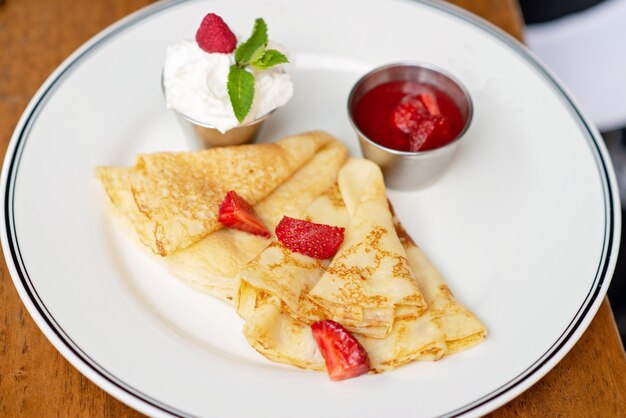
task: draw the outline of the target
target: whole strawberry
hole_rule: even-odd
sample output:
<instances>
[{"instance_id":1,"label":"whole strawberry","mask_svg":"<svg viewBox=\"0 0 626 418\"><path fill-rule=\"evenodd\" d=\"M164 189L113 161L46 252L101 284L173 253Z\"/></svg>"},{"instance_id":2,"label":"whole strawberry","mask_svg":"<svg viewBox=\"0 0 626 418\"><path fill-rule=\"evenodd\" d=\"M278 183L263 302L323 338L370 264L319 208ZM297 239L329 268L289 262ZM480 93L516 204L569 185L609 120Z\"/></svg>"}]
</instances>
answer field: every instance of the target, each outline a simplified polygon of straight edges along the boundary
<instances>
[{"instance_id":1,"label":"whole strawberry","mask_svg":"<svg viewBox=\"0 0 626 418\"><path fill-rule=\"evenodd\" d=\"M209 53L230 53L235 49L237 42L236 37L220 16L213 13L209 13L204 18L196 34L196 42L200 48Z\"/></svg>"}]
</instances>

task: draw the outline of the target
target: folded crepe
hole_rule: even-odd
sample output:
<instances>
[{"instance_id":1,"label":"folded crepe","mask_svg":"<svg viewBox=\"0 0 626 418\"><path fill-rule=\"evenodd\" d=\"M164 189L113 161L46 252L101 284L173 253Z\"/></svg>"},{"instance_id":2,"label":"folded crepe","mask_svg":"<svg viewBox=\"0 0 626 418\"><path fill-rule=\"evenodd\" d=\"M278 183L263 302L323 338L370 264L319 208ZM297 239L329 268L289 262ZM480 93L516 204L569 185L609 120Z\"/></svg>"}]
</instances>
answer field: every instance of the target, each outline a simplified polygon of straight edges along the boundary
<instances>
[{"instance_id":1,"label":"folded crepe","mask_svg":"<svg viewBox=\"0 0 626 418\"><path fill-rule=\"evenodd\" d=\"M328 317L329 313L320 306L308 298L309 292L318 282L329 265L330 261L317 259L301 254L293 252L275 240L255 257L238 273L237 277L249 286L264 292L278 305L296 319L304 323L309 324ZM338 186L336 184L312 202L300 218L323 224L344 227L348 225L348 213L344 205Z\"/></svg>"},{"instance_id":2,"label":"folded crepe","mask_svg":"<svg viewBox=\"0 0 626 418\"><path fill-rule=\"evenodd\" d=\"M209 235L188 247L175 251L162 259L170 272L196 288L233 304L239 287L239 278L235 275L267 246L270 240L238 230L223 228ZM273 232L276 226L283 216L299 217L315 198L335 184L339 170L347 158L347 148L339 142L333 139L291 177L277 188L266 198L255 206L255 210L269 230ZM342 200L337 191L337 199Z\"/></svg>"},{"instance_id":3,"label":"folded crepe","mask_svg":"<svg viewBox=\"0 0 626 418\"><path fill-rule=\"evenodd\" d=\"M427 310L416 319L405 319L395 322L391 335L382 340L368 339L364 342L374 354L375 370L382 371L390 369L414 360L435 360L444 355L449 355L471 347L481 342L486 338L487 330L480 320L469 310L457 301L437 269L413 240L404 228L388 202L395 231L406 253L410 268L427 304ZM350 175L351 171L346 169L339 178L344 202L351 216L355 213L365 186L358 176ZM351 160L350 165L363 164L360 160Z\"/></svg>"},{"instance_id":4,"label":"folded crepe","mask_svg":"<svg viewBox=\"0 0 626 418\"><path fill-rule=\"evenodd\" d=\"M394 217L394 227L406 252L411 269L429 307L419 317L412 319L401 319L394 322L391 332L384 338L371 338L356 332L354 334L368 353L372 371L381 372L392 369L415 360L436 360L480 343L486 337L486 329L477 317L455 299L437 270L402 228L398 220ZM244 334L249 343L259 352L270 360L312 370L325 370L325 363L314 339L309 324L295 318L282 300L265 289L260 289L243 280L240 287L237 308L239 315L246 320ZM350 194L345 205L351 207Z\"/></svg>"},{"instance_id":5,"label":"folded crepe","mask_svg":"<svg viewBox=\"0 0 626 418\"><path fill-rule=\"evenodd\" d=\"M214 148L193 152L166 152L138 156L132 168L112 167L98 167L95 174L102 182L113 205L124 214L136 231L141 242L151 248L154 253L164 256L178 249L187 247L220 228L217 209L229 190L234 190L252 205L259 203L303 165L313 157L318 150L332 140L331 136L322 132L311 132L285 138L273 144L261 144Z\"/></svg>"},{"instance_id":6,"label":"folded crepe","mask_svg":"<svg viewBox=\"0 0 626 418\"><path fill-rule=\"evenodd\" d=\"M405 241L410 264L419 272L416 276L421 287L430 290L424 294L430 307L419 317L412 320L400 320L395 322L391 333L383 339L365 337L357 333L354 334L368 353L372 372L381 372L393 369L415 360L437 360L446 355L450 355L471 347L483 341L486 335L486 330L484 326L473 313L458 303L441 278L441 276L419 248ZM239 293L238 312L246 321L244 328L244 335L253 348L272 361L284 363L311 370L325 370L325 363L314 339L309 325L295 319L281 308L281 304L269 293L255 288L243 281Z\"/></svg>"},{"instance_id":7,"label":"folded crepe","mask_svg":"<svg viewBox=\"0 0 626 418\"><path fill-rule=\"evenodd\" d=\"M412 320L400 320L396 322L390 335L384 339L358 338L370 355L374 371L381 372L392 369L415 360L437 360L444 356L453 354L478 344L486 338L487 330L480 320L468 309L458 302L446 284L441 275L424 253L404 230L398 220L394 218L395 226L402 240L410 266L429 307L420 317Z\"/></svg>"},{"instance_id":8,"label":"folded crepe","mask_svg":"<svg viewBox=\"0 0 626 418\"><path fill-rule=\"evenodd\" d=\"M344 241L325 273L307 296L330 313L332 319L351 329L358 328L365 335L381 338L389 334L396 319L415 319L426 309L426 304L407 261L406 253L396 232L386 195L382 173L377 165L365 159L351 159L339 172L339 183L342 195L347 194L359 197L349 200L354 207L349 224L346 229ZM373 330L368 334L367 329Z\"/></svg>"},{"instance_id":9,"label":"folded crepe","mask_svg":"<svg viewBox=\"0 0 626 418\"><path fill-rule=\"evenodd\" d=\"M420 248L407 236L408 241L405 246L409 262L411 267L429 306L428 311L437 327L445 334L446 355L457 353L478 344L486 338L487 330L482 322L468 309L458 302L444 280L442 276ZM414 332L415 328L409 320L407 328Z\"/></svg>"}]
</instances>

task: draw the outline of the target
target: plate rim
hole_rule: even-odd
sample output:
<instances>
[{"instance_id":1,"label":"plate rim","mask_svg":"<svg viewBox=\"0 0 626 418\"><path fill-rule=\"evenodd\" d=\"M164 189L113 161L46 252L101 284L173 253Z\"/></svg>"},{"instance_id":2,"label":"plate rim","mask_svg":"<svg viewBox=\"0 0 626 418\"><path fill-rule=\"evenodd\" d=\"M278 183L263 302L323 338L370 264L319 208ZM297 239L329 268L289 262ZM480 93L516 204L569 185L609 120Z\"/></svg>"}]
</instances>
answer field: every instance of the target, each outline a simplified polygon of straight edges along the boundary
<instances>
[{"instance_id":1,"label":"plate rim","mask_svg":"<svg viewBox=\"0 0 626 418\"><path fill-rule=\"evenodd\" d=\"M48 100L76 65L113 37L147 18L188 0L166 0L145 7L134 12L109 26L87 41L58 66L42 85L27 106L17 124L6 151L0 179L3 225L1 237L5 260L14 284L29 313L46 337L71 364L103 390L130 406L144 413L175 416L193 416L188 413L158 400L125 383L101 366L79 347L50 314L31 281L20 251L17 234L15 230L13 209L15 188L21 155L33 124ZM566 355L587 328L600 306L614 272L620 241L621 213L615 175L610 158L599 133L561 82L523 45L498 27L456 6L434 0L401 0L406 2L417 3L442 11L472 25L502 43L534 69L552 88L574 119L585 136L595 160L602 185L605 215L603 244L597 271L588 293L578 310L563 332L544 354L519 374L496 389L465 405L445 413L441 416L481 415L493 410L519 395L544 376Z\"/></svg>"}]
</instances>

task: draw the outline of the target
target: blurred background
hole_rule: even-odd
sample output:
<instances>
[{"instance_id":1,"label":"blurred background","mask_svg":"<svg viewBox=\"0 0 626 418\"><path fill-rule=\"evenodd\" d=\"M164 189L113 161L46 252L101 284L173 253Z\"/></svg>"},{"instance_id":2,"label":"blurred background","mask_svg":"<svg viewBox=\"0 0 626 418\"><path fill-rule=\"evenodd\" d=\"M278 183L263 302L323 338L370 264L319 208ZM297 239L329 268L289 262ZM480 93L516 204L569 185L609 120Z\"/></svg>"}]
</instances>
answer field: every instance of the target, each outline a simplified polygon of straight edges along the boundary
<instances>
[{"instance_id":1,"label":"blurred background","mask_svg":"<svg viewBox=\"0 0 626 418\"><path fill-rule=\"evenodd\" d=\"M626 0L519 0L526 25L525 40L530 49L563 81L601 131L614 164L619 185L622 203L622 219L625 219L626 197ZM622 225L622 242L616 269L609 291L609 297L623 344L626 340L626 246L624 242L624 229Z\"/></svg>"}]
</instances>

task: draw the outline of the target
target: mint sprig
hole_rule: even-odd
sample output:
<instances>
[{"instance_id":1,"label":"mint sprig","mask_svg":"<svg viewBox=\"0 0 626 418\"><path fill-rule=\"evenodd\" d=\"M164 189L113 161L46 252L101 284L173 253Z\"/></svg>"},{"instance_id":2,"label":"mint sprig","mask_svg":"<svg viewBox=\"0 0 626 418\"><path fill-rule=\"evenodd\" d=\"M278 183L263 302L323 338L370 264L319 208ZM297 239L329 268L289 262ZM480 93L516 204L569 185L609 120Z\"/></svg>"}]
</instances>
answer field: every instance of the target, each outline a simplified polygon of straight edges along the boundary
<instances>
[{"instance_id":1,"label":"mint sprig","mask_svg":"<svg viewBox=\"0 0 626 418\"><path fill-rule=\"evenodd\" d=\"M235 59L237 64L244 65L249 64L252 59L262 56L268 41L267 26L262 18L255 19L255 24L250 38L238 46L235 51Z\"/></svg>"},{"instance_id":2,"label":"mint sprig","mask_svg":"<svg viewBox=\"0 0 626 418\"><path fill-rule=\"evenodd\" d=\"M249 112L253 102L255 90L254 85L255 80L252 72L246 68L250 67L255 70L266 70L279 64L285 63L289 62L287 57L280 52L274 49L267 50L268 37L267 32L267 26L265 22L262 18L257 18L251 35L247 40L239 45L234 53L235 63L230 68L228 76L227 87L232 106L237 119L241 124Z\"/></svg>"}]
</instances>

